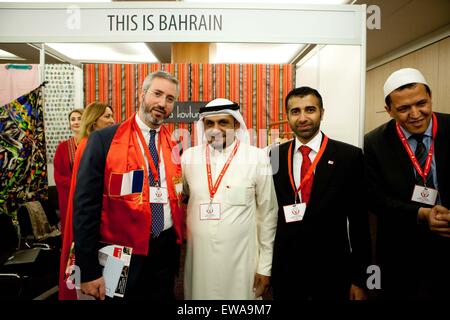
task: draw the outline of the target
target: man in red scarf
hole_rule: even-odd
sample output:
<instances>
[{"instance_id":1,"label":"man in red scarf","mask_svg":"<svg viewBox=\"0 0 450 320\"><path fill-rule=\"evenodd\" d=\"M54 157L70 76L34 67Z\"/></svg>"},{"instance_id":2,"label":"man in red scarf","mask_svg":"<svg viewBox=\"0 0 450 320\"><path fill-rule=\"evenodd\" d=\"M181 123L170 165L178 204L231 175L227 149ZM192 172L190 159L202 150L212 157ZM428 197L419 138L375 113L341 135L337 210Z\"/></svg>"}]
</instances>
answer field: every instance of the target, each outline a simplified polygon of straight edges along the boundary
<instances>
[{"instance_id":1,"label":"man in red scarf","mask_svg":"<svg viewBox=\"0 0 450 320\"><path fill-rule=\"evenodd\" d=\"M178 80L170 74L162 71L158 71L148 75L144 80L140 94L140 104L138 112L122 124L96 131L91 134L80 164L74 200L74 233L76 265L80 268L81 292L101 300L105 299L105 280L102 275L102 268L98 260L98 250L107 245L119 245L133 248L125 294L125 298L167 300L174 299L174 281L179 265L179 246L182 240L181 231L183 213L179 205L179 192L181 192L181 170L176 143L171 140L169 131L161 124L172 112L179 90Z\"/></svg>"}]
</instances>

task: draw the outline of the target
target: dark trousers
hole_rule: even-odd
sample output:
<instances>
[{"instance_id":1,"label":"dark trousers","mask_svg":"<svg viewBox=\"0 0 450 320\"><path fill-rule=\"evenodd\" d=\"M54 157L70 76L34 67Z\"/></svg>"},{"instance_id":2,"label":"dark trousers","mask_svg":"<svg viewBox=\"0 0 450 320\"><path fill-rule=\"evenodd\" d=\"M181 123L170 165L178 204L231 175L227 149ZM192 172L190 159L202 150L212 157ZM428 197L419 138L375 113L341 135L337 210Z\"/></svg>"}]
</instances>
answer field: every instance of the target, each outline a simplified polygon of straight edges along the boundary
<instances>
[{"instance_id":1,"label":"dark trousers","mask_svg":"<svg viewBox=\"0 0 450 320\"><path fill-rule=\"evenodd\" d=\"M446 269L444 266L440 267L423 265L421 268L414 268L412 272L406 268L402 269L394 269L393 273L388 272L392 270L386 268L382 269L381 284L381 290L379 290L377 297L382 300L450 300L450 281L448 276L444 275Z\"/></svg>"},{"instance_id":2,"label":"dark trousers","mask_svg":"<svg viewBox=\"0 0 450 320\"><path fill-rule=\"evenodd\" d=\"M350 266L344 265L339 269L329 270L325 269L318 264L311 264L311 265L298 268L298 274L293 274L281 273L276 271L272 273L273 279L273 296L274 300L322 300L345 301L349 299L349 294L351 286L351 277L349 272ZM322 265L325 266L324 262Z\"/></svg>"},{"instance_id":3,"label":"dark trousers","mask_svg":"<svg viewBox=\"0 0 450 320\"><path fill-rule=\"evenodd\" d=\"M322 284L312 284L300 283L293 287L291 286L280 287L274 286L273 289L273 299L276 300L320 300L345 301L349 299L349 294L351 285L349 281L347 284L338 285Z\"/></svg>"},{"instance_id":4,"label":"dark trousers","mask_svg":"<svg viewBox=\"0 0 450 320\"><path fill-rule=\"evenodd\" d=\"M139 300L144 299L149 300L172 301L175 299L174 293L175 277L178 273L179 269L179 262L180 250L179 246L176 242L176 234L173 227L164 231L156 238L151 237L149 245L149 251L147 256L139 255L132 255L125 296L125 300Z\"/></svg>"}]
</instances>

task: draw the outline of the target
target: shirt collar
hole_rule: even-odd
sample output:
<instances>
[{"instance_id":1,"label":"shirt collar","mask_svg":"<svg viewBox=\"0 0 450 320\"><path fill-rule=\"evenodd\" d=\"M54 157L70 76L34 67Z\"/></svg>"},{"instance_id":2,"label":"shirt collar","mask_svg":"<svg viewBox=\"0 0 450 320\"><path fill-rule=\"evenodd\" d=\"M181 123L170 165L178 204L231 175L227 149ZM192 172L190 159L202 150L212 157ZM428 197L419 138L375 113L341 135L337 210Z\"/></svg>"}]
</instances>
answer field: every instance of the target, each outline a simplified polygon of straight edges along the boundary
<instances>
[{"instance_id":1,"label":"shirt collar","mask_svg":"<svg viewBox=\"0 0 450 320\"><path fill-rule=\"evenodd\" d=\"M305 145L309 147L314 151L317 153L319 152L321 145L323 135L321 131L319 131L313 139L308 142L309 143L303 144L296 136L295 143L295 148L296 152L298 151L300 146Z\"/></svg>"},{"instance_id":2,"label":"shirt collar","mask_svg":"<svg viewBox=\"0 0 450 320\"><path fill-rule=\"evenodd\" d=\"M427 137L432 137L432 125L433 121L431 119L430 122L425 132L424 131L424 136ZM408 139L413 135L413 134L408 131L401 126L400 127L400 128L404 134L407 140Z\"/></svg>"},{"instance_id":3,"label":"shirt collar","mask_svg":"<svg viewBox=\"0 0 450 320\"><path fill-rule=\"evenodd\" d=\"M139 128L145 137L146 136L150 135L150 130L156 130L156 131L158 134L161 128L160 125L157 129L153 129L149 127L142 121L138 115L137 113L135 117L136 121L136 122Z\"/></svg>"}]
</instances>

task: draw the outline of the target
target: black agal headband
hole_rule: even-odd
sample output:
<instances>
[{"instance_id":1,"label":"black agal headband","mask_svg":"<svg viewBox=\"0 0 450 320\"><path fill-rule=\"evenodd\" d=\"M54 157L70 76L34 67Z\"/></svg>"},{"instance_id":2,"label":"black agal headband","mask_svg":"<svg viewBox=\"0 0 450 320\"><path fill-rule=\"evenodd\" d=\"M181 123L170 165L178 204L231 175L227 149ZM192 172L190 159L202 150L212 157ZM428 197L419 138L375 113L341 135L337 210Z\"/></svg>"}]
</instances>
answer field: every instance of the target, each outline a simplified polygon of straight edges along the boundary
<instances>
[{"instance_id":1,"label":"black agal headband","mask_svg":"<svg viewBox=\"0 0 450 320\"><path fill-rule=\"evenodd\" d=\"M199 109L199 113L212 112L216 111L229 110L239 110L239 105L235 103L234 104L222 105L215 106L209 107L202 107Z\"/></svg>"}]
</instances>

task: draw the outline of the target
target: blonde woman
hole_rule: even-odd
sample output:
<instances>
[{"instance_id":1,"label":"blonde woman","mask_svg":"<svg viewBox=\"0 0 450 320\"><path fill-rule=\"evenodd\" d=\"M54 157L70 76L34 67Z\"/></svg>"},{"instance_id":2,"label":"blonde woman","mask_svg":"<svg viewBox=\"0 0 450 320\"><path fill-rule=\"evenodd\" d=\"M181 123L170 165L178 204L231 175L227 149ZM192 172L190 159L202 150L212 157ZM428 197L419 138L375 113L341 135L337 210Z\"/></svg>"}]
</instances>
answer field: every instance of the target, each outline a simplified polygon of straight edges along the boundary
<instances>
[{"instance_id":1,"label":"blonde woman","mask_svg":"<svg viewBox=\"0 0 450 320\"><path fill-rule=\"evenodd\" d=\"M74 263L74 257L72 254L73 231L72 233L72 203L76 182L76 175L80 161L82 156L89 136L93 131L105 128L111 126L115 123L114 121L112 108L107 104L95 101L86 107L81 119L81 125L78 137L78 146L75 156L72 179L71 179L69 199L66 216L67 223L64 226L63 239L60 263L59 288L59 300L77 300L76 290L69 288L66 282L69 275L71 274Z\"/></svg>"}]
</instances>

